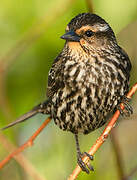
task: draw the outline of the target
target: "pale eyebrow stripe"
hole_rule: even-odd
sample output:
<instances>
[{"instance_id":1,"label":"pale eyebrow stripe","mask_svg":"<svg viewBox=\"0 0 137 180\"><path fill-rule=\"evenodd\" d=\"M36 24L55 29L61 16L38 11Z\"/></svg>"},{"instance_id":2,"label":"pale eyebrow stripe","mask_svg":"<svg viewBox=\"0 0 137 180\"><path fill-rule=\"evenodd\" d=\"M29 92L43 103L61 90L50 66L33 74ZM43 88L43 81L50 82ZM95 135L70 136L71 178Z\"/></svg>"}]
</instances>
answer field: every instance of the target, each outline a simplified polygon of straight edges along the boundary
<instances>
[{"instance_id":1,"label":"pale eyebrow stripe","mask_svg":"<svg viewBox=\"0 0 137 180\"><path fill-rule=\"evenodd\" d=\"M75 31L77 32L75 33L80 34L81 31L86 31L90 29L91 31L95 32L92 26L89 25L83 26Z\"/></svg>"},{"instance_id":2,"label":"pale eyebrow stripe","mask_svg":"<svg viewBox=\"0 0 137 180\"><path fill-rule=\"evenodd\" d=\"M108 30L106 29L110 29L109 28L108 24L96 24L92 26L89 25L83 26L75 31L77 32L75 33L80 34L80 32L90 30L94 32L98 32L99 31L104 32Z\"/></svg>"},{"instance_id":3,"label":"pale eyebrow stripe","mask_svg":"<svg viewBox=\"0 0 137 180\"><path fill-rule=\"evenodd\" d=\"M110 28L109 27L108 24L97 24L95 25L98 30L102 32L104 31L108 31L106 30Z\"/></svg>"}]
</instances>

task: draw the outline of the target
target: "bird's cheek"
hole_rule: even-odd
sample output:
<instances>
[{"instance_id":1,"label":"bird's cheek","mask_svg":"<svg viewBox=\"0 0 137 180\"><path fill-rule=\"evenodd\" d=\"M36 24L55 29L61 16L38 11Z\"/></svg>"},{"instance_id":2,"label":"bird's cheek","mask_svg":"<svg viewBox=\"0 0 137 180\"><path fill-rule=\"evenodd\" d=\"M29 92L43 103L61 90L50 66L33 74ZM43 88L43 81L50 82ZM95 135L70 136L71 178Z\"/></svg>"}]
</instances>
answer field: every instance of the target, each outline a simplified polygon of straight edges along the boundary
<instances>
[{"instance_id":1,"label":"bird's cheek","mask_svg":"<svg viewBox=\"0 0 137 180\"><path fill-rule=\"evenodd\" d=\"M82 40L81 38L80 43L83 47L86 43L87 42L83 39Z\"/></svg>"}]
</instances>

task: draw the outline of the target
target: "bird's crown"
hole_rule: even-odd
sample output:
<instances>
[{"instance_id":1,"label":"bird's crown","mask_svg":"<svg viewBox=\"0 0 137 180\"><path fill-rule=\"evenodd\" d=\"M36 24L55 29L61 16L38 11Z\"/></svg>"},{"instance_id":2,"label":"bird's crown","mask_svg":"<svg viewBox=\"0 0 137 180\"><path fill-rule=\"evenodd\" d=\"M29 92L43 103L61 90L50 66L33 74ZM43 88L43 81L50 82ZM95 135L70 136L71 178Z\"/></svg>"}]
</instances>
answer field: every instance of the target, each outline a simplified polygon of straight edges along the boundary
<instances>
[{"instance_id":1,"label":"bird's crown","mask_svg":"<svg viewBox=\"0 0 137 180\"><path fill-rule=\"evenodd\" d=\"M100 30L104 31L103 30L111 29L107 22L102 18L99 16L95 14L89 13L82 13L80 14L79 14L76 16L69 22L68 27L70 29L75 31L75 30L87 25L93 26L97 24L98 24L99 27L100 25Z\"/></svg>"}]
</instances>

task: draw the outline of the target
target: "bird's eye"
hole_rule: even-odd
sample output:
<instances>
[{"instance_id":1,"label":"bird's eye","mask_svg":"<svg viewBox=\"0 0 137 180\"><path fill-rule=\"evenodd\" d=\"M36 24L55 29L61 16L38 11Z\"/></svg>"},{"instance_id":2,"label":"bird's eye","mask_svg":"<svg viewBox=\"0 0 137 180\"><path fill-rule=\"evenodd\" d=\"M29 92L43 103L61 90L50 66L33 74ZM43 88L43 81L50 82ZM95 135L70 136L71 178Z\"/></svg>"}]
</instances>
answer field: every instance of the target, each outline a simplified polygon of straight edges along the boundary
<instances>
[{"instance_id":1,"label":"bird's eye","mask_svg":"<svg viewBox=\"0 0 137 180\"><path fill-rule=\"evenodd\" d=\"M94 33L90 30L87 30L85 33L85 34L87 37L91 37L93 34Z\"/></svg>"}]
</instances>

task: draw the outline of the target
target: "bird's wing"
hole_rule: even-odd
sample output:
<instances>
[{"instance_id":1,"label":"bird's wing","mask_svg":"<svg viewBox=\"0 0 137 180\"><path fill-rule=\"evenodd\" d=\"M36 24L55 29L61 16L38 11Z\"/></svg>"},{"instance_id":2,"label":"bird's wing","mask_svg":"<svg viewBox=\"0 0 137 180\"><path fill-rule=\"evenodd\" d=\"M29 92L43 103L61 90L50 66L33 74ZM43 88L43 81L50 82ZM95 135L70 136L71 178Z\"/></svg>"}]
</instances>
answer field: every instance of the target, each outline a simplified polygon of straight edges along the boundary
<instances>
[{"instance_id":1,"label":"bird's wing","mask_svg":"<svg viewBox=\"0 0 137 180\"><path fill-rule=\"evenodd\" d=\"M58 91L58 89L62 87L63 85L63 59L60 54L54 61L51 68L49 72L48 79L47 93L47 97L50 98Z\"/></svg>"},{"instance_id":2,"label":"bird's wing","mask_svg":"<svg viewBox=\"0 0 137 180\"><path fill-rule=\"evenodd\" d=\"M15 121L11 123L3 128L0 129L1 130L3 130L13 126L21 122L23 122L30 118L31 117L37 114L38 113L42 113L44 112L45 114L49 114L48 109L49 101L51 100L49 100L60 87L62 87L63 80L62 75L63 64L62 63L63 60L60 55L54 60L54 61L50 71L49 72L48 80L47 95L49 99L42 103L36 106L30 111L26 113Z\"/></svg>"},{"instance_id":3,"label":"bird's wing","mask_svg":"<svg viewBox=\"0 0 137 180\"><path fill-rule=\"evenodd\" d=\"M124 58L122 58L123 63L122 61L124 67L126 70L126 74L127 74L130 73L132 66L128 55L125 51L124 49L119 46L119 48ZM129 73L127 73L127 72L128 72Z\"/></svg>"}]
</instances>

